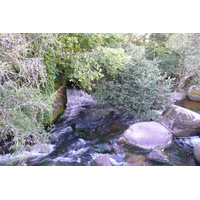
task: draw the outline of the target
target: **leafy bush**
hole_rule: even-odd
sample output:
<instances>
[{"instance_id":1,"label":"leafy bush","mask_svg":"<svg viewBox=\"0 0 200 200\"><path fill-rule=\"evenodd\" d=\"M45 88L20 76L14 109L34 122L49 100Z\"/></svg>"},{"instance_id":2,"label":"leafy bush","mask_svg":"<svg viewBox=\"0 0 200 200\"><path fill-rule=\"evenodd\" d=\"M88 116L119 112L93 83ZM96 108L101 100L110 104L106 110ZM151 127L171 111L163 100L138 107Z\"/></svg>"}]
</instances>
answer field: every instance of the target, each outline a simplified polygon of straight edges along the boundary
<instances>
[{"instance_id":1,"label":"leafy bush","mask_svg":"<svg viewBox=\"0 0 200 200\"><path fill-rule=\"evenodd\" d=\"M91 90L95 86L95 82L105 76L113 78L117 72L119 70L123 69L124 66L127 59L126 60L126 56L124 53L123 49L101 48L92 52L83 54L78 56L74 56L74 57L75 58L71 59L70 67L73 68L73 73L69 76L69 80L78 86L86 90Z\"/></svg>"},{"instance_id":2,"label":"leafy bush","mask_svg":"<svg viewBox=\"0 0 200 200\"><path fill-rule=\"evenodd\" d=\"M32 143L38 143L46 141L47 138L44 129L44 125L51 122L52 107L55 84L58 80L60 84L70 80L75 85L89 91L96 81L106 75L113 77L117 70L123 67L125 59L125 55L122 49L111 48L116 42L121 40L120 34L101 34L79 33L54 34L32 33L4 33L0 35L0 121L0 145L8 149L7 146L15 151L21 150Z\"/></svg>"},{"instance_id":3,"label":"leafy bush","mask_svg":"<svg viewBox=\"0 0 200 200\"><path fill-rule=\"evenodd\" d=\"M47 141L47 134L44 130L44 125L50 122L52 111L53 96L48 93L44 90L47 88L48 76L48 72L44 63L45 50L51 48L49 43L53 43L52 34L0 34L0 135L1 153L7 153L15 151L20 151L32 144L38 144Z\"/></svg>"},{"instance_id":4,"label":"leafy bush","mask_svg":"<svg viewBox=\"0 0 200 200\"><path fill-rule=\"evenodd\" d=\"M130 58L130 62L126 65L126 69L118 73L118 74L115 80L108 80L104 79L97 85L95 93L94 93L100 102L104 103L106 106L110 106L118 109L124 113L130 113L134 114L136 118L139 117L139 118L148 119L154 116L149 116L149 113L153 113L152 110L165 109L170 103L172 80L162 75L162 71L158 68L158 64L157 60L150 61L145 58L145 51L144 47L140 46L140 47L130 44L125 49L127 54Z\"/></svg>"},{"instance_id":5,"label":"leafy bush","mask_svg":"<svg viewBox=\"0 0 200 200\"><path fill-rule=\"evenodd\" d=\"M4 142L1 148L5 145L11 144L9 146L10 150L15 151L20 151L26 148L30 145L43 143L48 141L47 134L44 130L44 124L49 122L50 117L52 112L52 108L51 106L53 98L51 98L40 93L36 88L30 87L19 87L14 81L8 81L4 85L0 85L0 133L1 143ZM5 142L8 137L12 137L12 141Z\"/></svg>"},{"instance_id":6,"label":"leafy bush","mask_svg":"<svg viewBox=\"0 0 200 200\"><path fill-rule=\"evenodd\" d=\"M200 68L199 62L200 58L200 50L199 52L200 46L200 34L198 33L187 33L183 34L179 33L181 34L175 34L170 38L169 43L169 47L174 54L176 54L175 53L179 55L179 62L174 71L176 71L178 76L178 81L176 87L177 90L183 89L189 85L194 83L198 84L199 82Z\"/></svg>"},{"instance_id":7,"label":"leafy bush","mask_svg":"<svg viewBox=\"0 0 200 200\"><path fill-rule=\"evenodd\" d=\"M173 34L167 33L159 34L161 33L154 33L150 35L148 44L146 44L146 51L145 49L147 59L152 60L156 59L160 61L158 65L158 66L164 74L165 74L169 77L173 78L177 78L178 77L178 73L176 69L178 65L179 57L177 53L171 51L171 50L168 46L169 39L173 36Z\"/></svg>"},{"instance_id":8,"label":"leafy bush","mask_svg":"<svg viewBox=\"0 0 200 200\"><path fill-rule=\"evenodd\" d=\"M60 43L60 53L56 59L57 63L57 67L60 74L65 74L65 79L75 86L88 91L91 90L97 80L101 79L105 74L114 75L114 73L124 65L125 57L122 49L118 48L113 48L117 42L119 42L123 40L120 34L88 33L66 33L64 34L57 34L57 38Z\"/></svg>"}]
</instances>

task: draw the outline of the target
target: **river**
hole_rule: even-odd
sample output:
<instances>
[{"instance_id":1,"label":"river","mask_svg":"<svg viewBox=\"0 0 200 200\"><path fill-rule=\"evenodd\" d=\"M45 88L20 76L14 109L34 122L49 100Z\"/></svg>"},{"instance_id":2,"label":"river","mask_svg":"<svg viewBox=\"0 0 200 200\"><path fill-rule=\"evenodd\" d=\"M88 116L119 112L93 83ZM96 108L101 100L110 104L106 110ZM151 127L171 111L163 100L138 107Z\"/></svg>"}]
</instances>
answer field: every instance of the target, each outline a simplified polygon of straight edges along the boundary
<instances>
[{"instance_id":1,"label":"river","mask_svg":"<svg viewBox=\"0 0 200 200\"><path fill-rule=\"evenodd\" d=\"M102 108L97 105L95 98L83 91L67 87L67 97L68 99L65 112L59 118L56 122L54 127L51 131L51 143L53 144L48 145L46 152L41 150L36 149L28 154L27 158L20 163L16 161L16 165L39 166L90 166L94 165L94 159L103 154L110 154L110 160L113 166L183 166L192 166L199 165L195 160L193 156L193 148L200 140L199 136L188 137L186 138L174 137L172 145L163 151L170 162L166 163L150 161L147 159L148 151L131 147L127 145L121 145L118 141L122 133L131 125L137 121L133 120L133 115L124 115L120 114L115 110L111 108L109 109ZM7 155L5 155L0 157L0 165L9 165L6 161Z\"/></svg>"}]
</instances>

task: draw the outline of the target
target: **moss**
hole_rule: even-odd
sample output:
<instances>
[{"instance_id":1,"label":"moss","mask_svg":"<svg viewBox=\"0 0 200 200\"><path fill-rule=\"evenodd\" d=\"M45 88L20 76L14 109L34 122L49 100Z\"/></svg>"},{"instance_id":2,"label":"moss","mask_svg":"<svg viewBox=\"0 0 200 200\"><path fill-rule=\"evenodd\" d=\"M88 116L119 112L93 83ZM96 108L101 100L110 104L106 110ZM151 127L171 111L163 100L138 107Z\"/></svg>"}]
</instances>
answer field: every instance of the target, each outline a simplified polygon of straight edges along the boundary
<instances>
[{"instance_id":1,"label":"moss","mask_svg":"<svg viewBox=\"0 0 200 200\"><path fill-rule=\"evenodd\" d=\"M66 91L65 82L64 84L61 80L60 82L56 82L55 85L55 89L53 90L57 91L56 96L54 100L53 106L53 110L52 114L51 119L52 122L56 120L59 116L63 114L66 106L65 106L67 102Z\"/></svg>"},{"instance_id":2,"label":"moss","mask_svg":"<svg viewBox=\"0 0 200 200\"><path fill-rule=\"evenodd\" d=\"M195 96L199 96L200 98L200 92L196 91L191 91L193 92L189 92L188 95Z\"/></svg>"},{"instance_id":3,"label":"moss","mask_svg":"<svg viewBox=\"0 0 200 200\"><path fill-rule=\"evenodd\" d=\"M57 110L57 112L53 113L51 117L51 122L55 121L58 117L64 113L65 109L64 105L61 109Z\"/></svg>"},{"instance_id":4,"label":"moss","mask_svg":"<svg viewBox=\"0 0 200 200\"><path fill-rule=\"evenodd\" d=\"M200 98L200 86L198 85L194 86L192 86L191 89L189 89L188 95L195 96L199 96Z\"/></svg>"},{"instance_id":5,"label":"moss","mask_svg":"<svg viewBox=\"0 0 200 200\"><path fill-rule=\"evenodd\" d=\"M181 131L176 131L172 133L174 134L174 135L178 137L189 137L190 136L188 132L189 131L183 131L179 132Z\"/></svg>"}]
</instances>

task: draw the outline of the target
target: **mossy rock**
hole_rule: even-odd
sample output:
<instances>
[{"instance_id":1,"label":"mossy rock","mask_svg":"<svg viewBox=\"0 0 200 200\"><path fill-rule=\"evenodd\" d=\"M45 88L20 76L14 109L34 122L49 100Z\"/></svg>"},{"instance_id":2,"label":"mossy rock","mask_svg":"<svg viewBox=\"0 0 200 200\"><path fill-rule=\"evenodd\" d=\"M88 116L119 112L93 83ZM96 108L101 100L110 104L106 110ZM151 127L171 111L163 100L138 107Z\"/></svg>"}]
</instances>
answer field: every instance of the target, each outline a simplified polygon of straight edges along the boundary
<instances>
[{"instance_id":1,"label":"mossy rock","mask_svg":"<svg viewBox=\"0 0 200 200\"><path fill-rule=\"evenodd\" d=\"M175 92L173 95L173 99L177 102L184 100L186 98L186 94L183 92Z\"/></svg>"},{"instance_id":2,"label":"mossy rock","mask_svg":"<svg viewBox=\"0 0 200 200\"><path fill-rule=\"evenodd\" d=\"M198 135L199 132L200 134L200 115L192 111L185 108L179 107L181 106L172 105L171 107L165 114L160 121L160 123L168 129L173 135L181 137L185 137L189 136Z\"/></svg>"},{"instance_id":3,"label":"mossy rock","mask_svg":"<svg viewBox=\"0 0 200 200\"><path fill-rule=\"evenodd\" d=\"M57 83L56 82L55 89L56 94L55 99L53 105L53 111L52 115L51 120L54 121L61 115L62 115L66 107L67 100L66 91L66 87L63 82Z\"/></svg>"},{"instance_id":4,"label":"mossy rock","mask_svg":"<svg viewBox=\"0 0 200 200\"><path fill-rule=\"evenodd\" d=\"M64 105L63 107L60 108L60 109L53 112L51 119L52 123L54 121L60 116L64 113L65 109Z\"/></svg>"},{"instance_id":5,"label":"mossy rock","mask_svg":"<svg viewBox=\"0 0 200 200\"><path fill-rule=\"evenodd\" d=\"M200 101L200 85L195 85L191 86L188 90L188 96L190 100L195 101Z\"/></svg>"}]
</instances>

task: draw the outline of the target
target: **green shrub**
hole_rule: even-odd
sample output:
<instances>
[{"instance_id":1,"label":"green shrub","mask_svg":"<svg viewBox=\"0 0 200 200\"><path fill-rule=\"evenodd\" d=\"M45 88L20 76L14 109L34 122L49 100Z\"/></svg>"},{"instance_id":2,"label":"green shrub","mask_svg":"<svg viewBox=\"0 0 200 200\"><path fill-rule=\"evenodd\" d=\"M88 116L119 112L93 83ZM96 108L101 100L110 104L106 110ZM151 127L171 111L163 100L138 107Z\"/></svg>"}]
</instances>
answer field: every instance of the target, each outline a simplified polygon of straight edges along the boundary
<instances>
[{"instance_id":1,"label":"green shrub","mask_svg":"<svg viewBox=\"0 0 200 200\"><path fill-rule=\"evenodd\" d=\"M30 87L19 87L14 81L8 81L4 85L0 85L0 135L1 141L6 139L11 136L13 141L11 147L10 145L10 150L19 151L23 150L29 146L29 145L36 144L44 143L48 141L47 135L48 135L46 131L44 131L44 124L49 122L52 111L52 106L53 97L42 95L36 88Z\"/></svg>"},{"instance_id":2,"label":"green shrub","mask_svg":"<svg viewBox=\"0 0 200 200\"><path fill-rule=\"evenodd\" d=\"M178 54L179 56L179 62L174 71L176 71L178 77L176 86L176 90L184 89L188 86L194 84L199 84L200 67L199 63L200 57L199 48L200 50L200 34L198 33L178 33L180 34L175 34L170 38L169 43L169 47L174 54Z\"/></svg>"},{"instance_id":3,"label":"green shrub","mask_svg":"<svg viewBox=\"0 0 200 200\"><path fill-rule=\"evenodd\" d=\"M11 152L15 151L18 152L25 149L29 145L42 143L47 141L47 134L43 126L51 122L52 108L53 99L52 90L49 93L48 88L49 88L48 81L51 75L48 70L48 66L45 66L44 61L44 56L48 49L51 49L51 44L54 44L54 39L52 34L7 34L0 34L0 110L0 139L1 149L5 149L1 153L3 153L6 148L6 152Z\"/></svg>"},{"instance_id":4,"label":"green shrub","mask_svg":"<svg viewBox=\"0 0 200 200\"><path fill-rule=\"evenodd\" d=\"M158 65L158 66L164 74L165 74L169 77L177 78L178 76L178 72L176 69L178 65L179 59L179 55L174 52L172 52L170 48L168 46L169 40L173 35L174 34L166 33L154 33L150 35L149 39L149 43L146 44L145 52L146 56L147 59L152 60L156 59L160 61Z\"/></svg>"},{"instance_id":5,"label":"green shrub","mask_svg":"<svg viewBox=\"0 0 200 200\"><path fill-rule=\"evenodd\" d=\"M163 75L161 71L158 67L158 63L156 59L152 61L145 58L145 51L144 47L140 47L129 44L125 49L127 54L130 58L130 62L126 65L126 69L118 73L118 74L115 80L108 80L104 79L97 85L95 93L94 93L99 101L103 103L107 106L112 107L118 109L123 113L130 113L134 114L136 118L139 117L139 118L148 119L153 116L149 116L150 112L152 114L152 110L165 109L170 103L172 80Z\"/></svg>"},{"instance_id":6,"label":"green shrub","mask_svg":"<svg viewBox=\"0 0 200 200\"><path fill-rule=\"evenodd\" d=\"M123 69L124 66L127 59L126 60L126 56L124 53L123 49L101 48L92 52L83 54L78 56L74 56L74 57L75 58L71 59L70 67L73 68L73 73L69 76L69 80L74 83L81 88L85 90L91 90L94 86L96 81L97 81L105 76L110 77L111 79L116 75L117 71Z\"/></svg>"}]
</instances>

